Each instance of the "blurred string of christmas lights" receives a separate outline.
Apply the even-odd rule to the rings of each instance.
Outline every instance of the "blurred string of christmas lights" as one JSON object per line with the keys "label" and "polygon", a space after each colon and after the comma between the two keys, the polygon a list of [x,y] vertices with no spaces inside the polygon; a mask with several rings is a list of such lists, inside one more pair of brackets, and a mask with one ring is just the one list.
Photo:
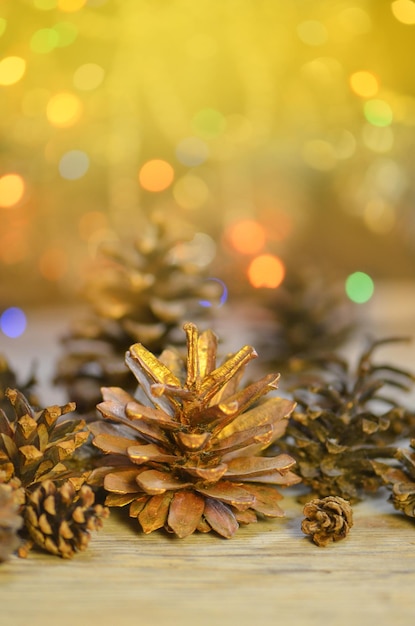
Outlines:
{"label": "blurred string of christmas lights", "polygon": [[170,0],[17,0],[0,2],[0,69],[2,146],[0,180],[0,213],[1,331],[9,337],[24,333],[22,306],[60,293],[72,297],[85,274],[92,270],[99,243],[139,233],[143,217],[161,209],[168,220],[184,217],[194,223],[206,254],[220,259],[223,251],[238,258],[242,278],[255,288],[277,288],[285,278],[286,251],[296,245],[342,270],[347,297],[359,303],[370,300],[377,277],[410,275],[413,269],[415,224],[412,175],[415,116],[414,76],[411,68],[415,25],[415,3],[410,0],[317,0],[311,3],[303,0]]}

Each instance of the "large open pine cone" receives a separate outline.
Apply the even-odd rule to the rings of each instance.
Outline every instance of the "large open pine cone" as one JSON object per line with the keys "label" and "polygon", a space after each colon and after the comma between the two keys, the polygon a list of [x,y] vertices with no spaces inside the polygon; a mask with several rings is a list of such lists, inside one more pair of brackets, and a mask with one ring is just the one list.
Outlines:
{"label": "large open pine cone", "polygon": [[109,455],[104,485],[109,494],[105,503],[111,506],[129,505],[130,516],[137,518],[144,532],[148,533],[162,527],[182,538],[198,530],[206,533],[212,529],[228,539],[235,533],[240,523],[255,522],[257,515],[275,517],[284,515],[278,504],[281,496],[272,485],[293,485],[301,480],[291,471],[294,461],[287,453],[267,458],[260,453],[285,432],[288,417],[295,405],[290,400],[274,397],[262,402],[256,402],[277,386],[278,375],[271,374],[241,390],[237,390],[245,365],[258,355],[252,347],[246,346],[217,366],[216,361],[217,339],[211,331],[199,332],[194,324],[188,323],[184,325],[188,347],[187,363],[175,350],[164,351],[159,360],[141,344],[132,345],[127,355],[127,363],[139,382],[142,397],[136,399],[120,388],[103,389],[104,401],[98,407],[104,419],[91,425],[95,445]]}
{"label": "large open pine cone", "polygon": [[195,255],[190,241],[195,232],[189,233],[184,225],[179,237],[168,221],[150,223],[131,246],[126,242],[108,244],[102,250],[104,261],[86,286],[86,296],[92,307],[93,311],[87,320],[80,321],[64,341],[65,353],[58,364],[57,382],[63,383],[74,400],[80,413],[95,412],[95,406],[101,399],[100,386],[119,385],[127,390],[134,391],[136,382],[126,366],[124,359],[126,351],[131,344],[139,342],[158,355],[168,344],[177,342],[177,331],[188,316],[206,315],[206,310],[200,302],[218,299],[218,282],[206,280],[207,264]]}

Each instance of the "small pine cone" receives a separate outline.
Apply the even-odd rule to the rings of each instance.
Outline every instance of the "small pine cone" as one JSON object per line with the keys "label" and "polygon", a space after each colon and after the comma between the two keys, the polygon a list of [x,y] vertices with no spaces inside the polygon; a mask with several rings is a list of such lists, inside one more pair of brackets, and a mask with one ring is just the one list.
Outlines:
{"label": "small pine cone", "polygon": [[394,484],[391,499],[395,509],[402,511],[407,517],[415,517],[415,482],[402,482]]}
{"label": "small pine cone", "polygon": [[305,516],[301,528],[304,533],[310,535],[315,544],[320,547],[324,547],[332,541],[338,541],[345,538],[353,524],[353,520],[352,509],[349,502],[338,496],[329,496],[321,499],[313,499],[305,505],[303,512]]}
{"label": "small pine cone", "polygon": [[34,543],[49,552],[63,558],[72,558],[76,552],[85,550],[89,542],[91,530],[99,530],[102,526],[102,520],[110,515],[108,508],[94,504],[95,498],[94,493],[89,486],[83,485],[78,492],[70,481],[66,481],[59,487],[52,481],[46,480],[37,487],[28,497],[24,513],[26,529]]}
{"label": "small pine cone", "polygon": [[17,496],[17,492],[11,485],[5,484],[0,484],[0,562],[6,560],[19,545],[20,541],[17,532],[21,527],[23,523],[23,519],[18,513],[20,501]]}

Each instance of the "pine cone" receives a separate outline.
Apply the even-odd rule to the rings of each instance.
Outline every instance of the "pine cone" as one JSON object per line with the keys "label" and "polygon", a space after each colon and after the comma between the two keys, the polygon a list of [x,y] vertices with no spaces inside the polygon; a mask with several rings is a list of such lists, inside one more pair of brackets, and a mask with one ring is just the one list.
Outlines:
{"label": "pine cone", "polygon": [[12,553],[17,549],[20,543],[18,532],[24,522],[19,513],[20,502],[12,485],[0,483],[0,562],[7,560]]}
{"label": "pine cone", "polygon": [[22,393],[15,389],[8,389],[5,394],[9,401],[12,409],[12,419],[7,418],[4,412],[0,409],[0,474],[3,478],[3,482],[9,482],[12,478],[17,477],[25,489],[44,480],[62,478],[75,473],[68,468],[74,452],[85,442],[89,435],[82,420],[74,420],[58,421],[61,416],[75,410],[75,403],[69,403],[63,406],[51,406],[41,410],[35,411]]}
{"label": "pine cone", "polygon": [[245,346],[217,368],[216,363],[217,339],[211,330],[199,334],[195,325],[188,323],[184,325],[188,347],[187,363],[175,350],[164,351],[159,360],[140,344],[132,345],[126,357],[127,364],[138,380],[142,396],[138,400],[119,388],[103,389],[104,402],[97,406],[104,419],[91,425],[94,445],[109,455],[104,485],[109,494],[106,501],[107,506],[123,506],[129,504],[129,516],[137,518],[145,534],[162,527],[182,538],[198,530],[206,533],[212,529],[227,539],[235,533],[240,523],[255,522],[258,515],[276,517],[284,515],[277,502],[282,498],[272,485],[291,485],[300,481],[290,470],[295,461],[287,454],[271,457],[259,455],[285,431],[288,416],[295,406],[292,401],[275,397],[259,403],[259,399],[277,386],[278,375],[271,374],[239,391],[237,387],[246,364],[258,355],[251,346]]}
{"label": "pine cone", "polygon": [[95,494],[89,486],[83,485],[77,492],[71,481],[65,481],[59,488],[52,480],[46,480],[39,485],[28,497],[26,506],[24,511],[25,527],[34,543],[48,552],[63,558],[72,558],[76,552],[85,550],[90,540],[90,531],[100,529],[103,524],[102,520],[109,516],[109,510],[101,505],[95,503]]}
{"label": "pine cone", "polygon": [[342,285],[317,268],[305,263],[299,266],[297,257],[292,265],[288,264],[286,275],[279,289],[267,290],[264,303],[275,321],[275,331],[273,337],[266,337],[265,356],[270,362],[289,370],[307,369],[308,361],[323,351],[341,346],[350,336],[355,327],[355,314],[352,303],[346,297]]}
{"label": "pine cone", "polygon": [[[353,501],[359,499],[363,492],[375,491],[384,483],[374,461],[381,458],[393,458],[397,449],[390,444],[396,442],[397,438],[408,432],[414,417],[396,403],[396,399],[378,392],[387,385],[402,390],[409,390],[408,384],[415,379],[412,374],[387,364],[375,365],[371,360],[374,349],[382,344],[397,339],[388,339],[374,342],[360,357],[356,371],[350,374],[347,362],[338,357],[329,359],[321,364],[328,370],[329,375],[323,374],[313,384],[302,389],[298,387],[293,396],[300,408],[295,412],[290,421],[282,447],[297,460],[296,471],[318,496],[338,495]],[[390,407],[384,412],[378,408],[383,404]]]}
{"label": "pine cone", "polygon": [[95,416],[95,406],[101,399],[100,386],[117,385],[131,391],[135,391],[136,381],[125,365],[125,352],[132,343],[139,342],[158,355],[169,343],[177,342],[177,331],[186,316],[200,314],[207,309],[201,306],[201,299],[217,299],[218,283],[206,280],[206,265],[199,263],[199,259],[192,259],[190,236],[184,227],[179,237],[171,228],[171,223],[164,218],[163,222],[151,224],[131,248],[125,241],[118,244],[108,245],[103,250],[105,262],[87,286],[87,298],[95,310],[89,319],[78,324],[64,341],[66,353],[58,364],[57,382],[64,383],[82,415],[91,411]]}
{"label": "pine cone", "polygon": [[[415,517],[415,453],[408,449],[402,448],[398,448],[395,453],[395,457],[398,461],[398,466],[392,466],[377,462],[373,463],[375,470],[382,479],[388,488],[392,489],[391,500],[396,510],[402,511],[407,517]],[[410,444],[413,451],[415,449],[415,439],[412,439]]]}
{"label": "pine cone", "polygon": [[303,512],[305,518],[302,523],[301,528],[304,534],[310,535],[314,543],[320,547],[325,547],[331,542],[338,541],[345,538],[353,524],[353,518],[352,509],[349,502],[339,497],[329,496],[322,499],[313,499],[305,505]]}

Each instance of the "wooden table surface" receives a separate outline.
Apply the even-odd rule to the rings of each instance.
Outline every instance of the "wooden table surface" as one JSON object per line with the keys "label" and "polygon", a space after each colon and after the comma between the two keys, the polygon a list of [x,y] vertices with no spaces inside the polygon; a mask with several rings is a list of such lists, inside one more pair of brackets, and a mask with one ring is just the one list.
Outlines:
{"label": "wooden table surface", "polygon": [[[0,566],[0,626],[75,626],[103,625],[175,626],[225,624],[264,626],[287,624],[340,626],[345,625],[413,625],[415,618],[415,522],[396,512],[383,492],[354,506],[354,525],[347,539],[324,548],[315,547],[301,532],[302,509],[293,490],[285,490],[282,504],[287,517],[241,527],[233,539],[223,540],[212,534],[196,534],[182,541],[158,531],[147,536],[140,532],[135,522],[114,509],[100,533],[94,533],[87,551],[68,561],[34,552],[25,560],[15,557]],[[38,359],[41,397],[45,405],[60,402],[62,392],[52,388],[49,381],[59,349],[57,338],[71,317],[53,310],[43,309],[28,312],[28,331],[19,339],[0,338],[0,349],[14,366],[28,372],[33,358]],[[368,328],[378,336],[411,334],[414,329],[415,311],[415,285],[387,285],[378,289],[367,310]],[[386,348],[388,359],[415,370],[415,345],[398,345]],[[349,345],[351,356],[358,345]]]}

